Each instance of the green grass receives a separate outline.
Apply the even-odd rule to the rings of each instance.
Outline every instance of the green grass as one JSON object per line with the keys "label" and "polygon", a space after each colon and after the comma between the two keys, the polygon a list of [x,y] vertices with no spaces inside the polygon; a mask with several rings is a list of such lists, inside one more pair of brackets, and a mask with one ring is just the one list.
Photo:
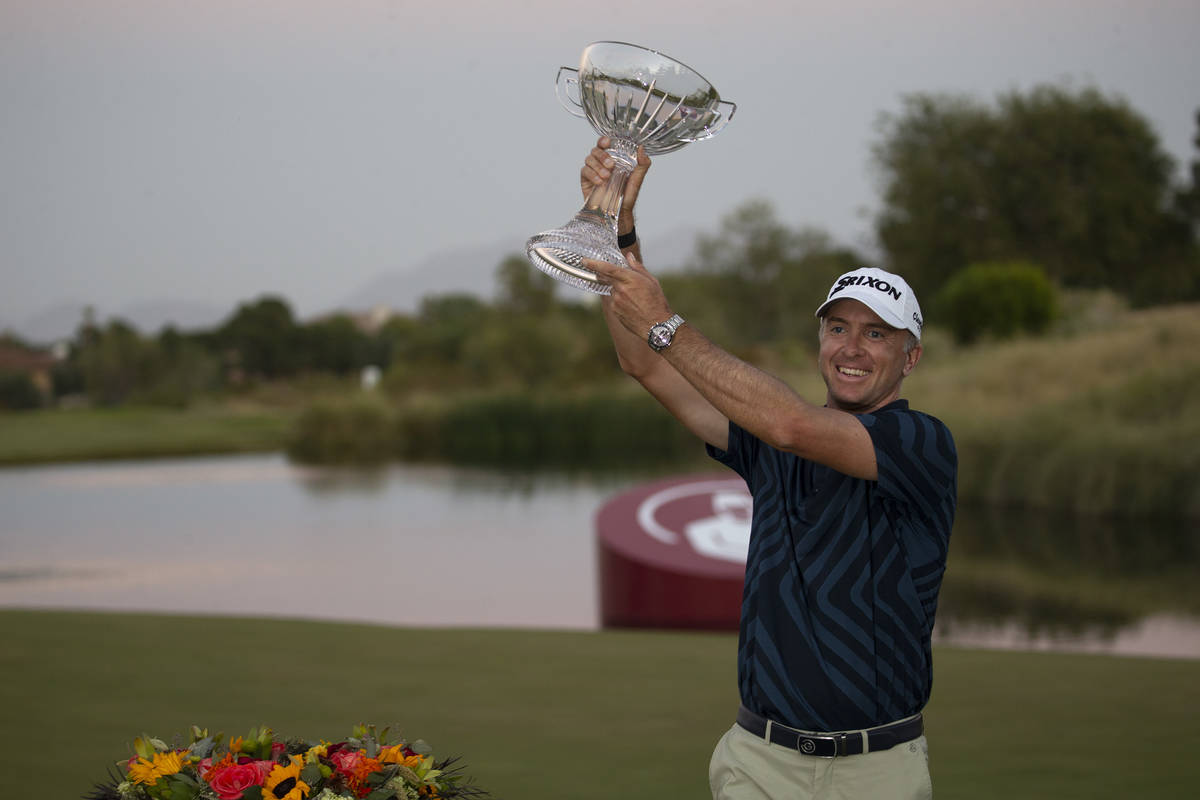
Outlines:
{"label": "green grass", "polygon": [[39,463],[120,458],[142,458],[186,455],[281,450],[296,412],[276,409],[247,409],[231,406],[180,410],[140,407],[126,407],[107,409],[83,409],[0,413],[0,464]]}
{"label": "green grass", "polygon": [[[4,710],[0,747],[9,766],[0,771],[0,797],[73,798],[86,791],[143,731],[167,737],[195,723],[234,734],[264,722],[284,733],[314,738],[343,736],[355,722],[393,723],[407,736],[427,739],[440,755],[460,754],[477,782],[508,800],[551,798],[697,798],[707,796],[706,768],[713,743],[730,724],[735,707],[735,637],[727,634],[426,630],[294,621],[0,610],[0,705]],[[942,649],[935,653],[935,690],[927,715],[934,781],[939,797],[1002,798],[1191,797],[1200,774],[1193,752],[1200,741],[1195,715],[1200,706],[1200,666],[1194,661]]]}

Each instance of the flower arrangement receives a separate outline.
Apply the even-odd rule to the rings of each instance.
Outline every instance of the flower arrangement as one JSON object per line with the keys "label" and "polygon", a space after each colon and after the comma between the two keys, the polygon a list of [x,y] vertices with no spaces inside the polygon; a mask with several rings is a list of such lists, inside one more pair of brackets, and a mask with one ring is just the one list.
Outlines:
{"label": "flower arrangement", "polygon": [[223,734],[210,735],[207,729],[191,728],[189,745],[171,744],[145,735],[134,740],[135,757],[118,763],[108,782],[97,785],[83,800],[451,800],[455,798],[487,798],[491,795],[466,781],[453,757],[436,763],[430,747],[422,741],[387,743],[388,728],[377,734],[374,726],[356,726],[348,739],[337,743],[278,738],[270,728],[259,727],[222,745]]}

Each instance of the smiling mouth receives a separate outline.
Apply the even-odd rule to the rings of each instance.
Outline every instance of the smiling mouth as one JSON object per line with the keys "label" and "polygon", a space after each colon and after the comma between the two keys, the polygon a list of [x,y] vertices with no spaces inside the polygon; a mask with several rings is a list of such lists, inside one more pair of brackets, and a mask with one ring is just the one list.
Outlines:
{"label": "smiling mouth", "polygon": [[841,374],[853,377],[864,377],[868,375],[869,371],[860,369],[838,366],[837,371]]}

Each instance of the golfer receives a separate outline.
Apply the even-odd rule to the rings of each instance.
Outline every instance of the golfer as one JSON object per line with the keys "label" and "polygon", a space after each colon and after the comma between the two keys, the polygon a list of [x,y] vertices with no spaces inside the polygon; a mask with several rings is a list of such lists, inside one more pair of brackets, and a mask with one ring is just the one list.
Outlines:
{"label": "golfer", "polygon": [[[823,405],[802,398],[780,380],[720,349],[670,305],[657,280],[642,264],[632,213],[651,160],[639,149],[637,165],[627,182],[617,228],[627,265],[585,262],[612,291],[602,305],[621,367],[706,444],[709,455],[744,477],[754,500],[737,654],[741,707],[713,753],[709,774],[713,797],[722,800],[821,798],[924,798],[932,795],[922,715],[932,684],[931,635],[955,509],[957,457],[950,432],[938,419],[911,409],[901,395],[902,384],[921,360],[923,319],[916,297],[902,277],[868,267],[838,277],[817,311],[818,367],[827,389]],[[603,137],[586,158],[580,177],[585,194],[608,179],[612,166]]]}

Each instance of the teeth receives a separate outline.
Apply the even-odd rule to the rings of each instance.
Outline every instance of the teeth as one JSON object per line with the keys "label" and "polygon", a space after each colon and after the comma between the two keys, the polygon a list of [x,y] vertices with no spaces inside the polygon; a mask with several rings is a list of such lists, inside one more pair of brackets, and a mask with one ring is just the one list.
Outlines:
{"label": "teeth", "polygon": [[865,376],[869,373],[865,370],[842,367],[838,367],[838,371],[849,376],[861,377]]}

